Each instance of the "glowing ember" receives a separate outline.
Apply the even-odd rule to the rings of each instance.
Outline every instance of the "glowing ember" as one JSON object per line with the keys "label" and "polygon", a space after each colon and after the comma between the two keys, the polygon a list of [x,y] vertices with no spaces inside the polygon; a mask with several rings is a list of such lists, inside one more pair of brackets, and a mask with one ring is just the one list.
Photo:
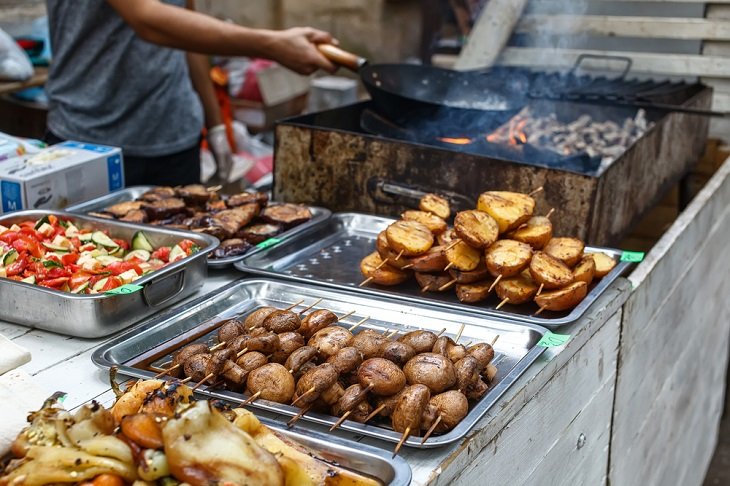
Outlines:
{"label": "glowing ember", "polygon": [[457,138],[443,137],[438,139],[441,141],[447,143],[459,145],[466,145],[470,144],[475,140],[468,138]]}

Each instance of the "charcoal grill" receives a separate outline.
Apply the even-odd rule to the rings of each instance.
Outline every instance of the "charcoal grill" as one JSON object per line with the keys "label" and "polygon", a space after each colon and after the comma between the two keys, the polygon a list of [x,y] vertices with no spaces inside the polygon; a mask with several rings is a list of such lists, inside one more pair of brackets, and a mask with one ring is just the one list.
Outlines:
{"label": "charcoal grill", "polygon": [[[417,197],[425,191],[452,195],[458,207],[473,207],[478,195],[485,190],[512,190],[530,192],[542,185],[544,192],[538,199],[537,213],[545,214],[554,207],[557,211],[554,221],[556,234],[575,235],[596,246],[615,246],[638,220],[689,172],[702,153],[707,137],[709,119],[693,115],[648,109],[647,118],[654,125],[608,165],[583,153],[564,156],[530,144],[517,147],[489,142],[483,137],[500,125],[486,114],[482,123],[462,124],[457,120],[438,117],[412,119],[407,112],[396,119],[389,118],[370,101],[284,120],[276,128],[274,180],[274,197],[279,200],[325,206],[335,211],[354,211],[396,216],[417,204]],[[702,85],[682,82],[630,80],[563,73],[536,72],[512,68],[498,68],[485,75],[499,76],[512,83],[511,90],[525,93],[524,103],[537,113],[554,112],[560,120],[570,121],[586,114],[597,120],[621,121],[636,114],[635,107],[595,105],[613,100],[668,103],[688,108],[709,109],[713,90]],[[443,141],[475,136],[476,143],[462,144]]]}

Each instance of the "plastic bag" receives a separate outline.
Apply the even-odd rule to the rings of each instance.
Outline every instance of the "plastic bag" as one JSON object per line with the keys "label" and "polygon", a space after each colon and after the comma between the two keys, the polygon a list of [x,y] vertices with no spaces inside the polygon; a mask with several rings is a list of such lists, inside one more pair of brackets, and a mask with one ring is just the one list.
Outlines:
{"label": "plastic bag", "polygon": [[28,57],[23,51],[7,33],[0,29],[0,81],[23,81],[29,79],[33,74],[33,67]]}

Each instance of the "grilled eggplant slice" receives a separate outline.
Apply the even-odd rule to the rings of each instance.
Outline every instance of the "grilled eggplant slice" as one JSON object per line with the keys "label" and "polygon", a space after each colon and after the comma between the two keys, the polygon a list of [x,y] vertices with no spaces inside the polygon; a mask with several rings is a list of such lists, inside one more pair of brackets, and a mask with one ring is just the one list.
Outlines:
{"label": "grilled eggplant slice", "polygon": [[176,192],[174,188],[165,186],[160,186],[151,189],[143,194],[139,199],[143,201],[149,202],[153,202],[158,201],[164,199],[176,197]]}
{"label": "grilled eggplant slice", "polygon": [[167,198],[156,201],[145,203],[142,208],[147,212],[149,220],[162,220],[170,217],[176,214],[183,213],[186,211],[186,206],[184,200],[177,198]]}
{"label": "grilled eggplant slice", "polygon": [[312,218],[311,210],[305,206],[286,203],[266,207],[261,213],[261,219],[269,223],[282,225],[283,227],[288,228],[304,223]]}
{"label": "grilled eggplant slice", "polygon": [[178,197],[183,199],[188,205],[197,206],[204,206],[208,201],[217,196],[214,192],[208,191],[206,187],[201,184],[192,184],[190,185],[182,186],[175,189]]}
{"label": "grilled eggplant slice", "polygon": [[140,209],[136,210],[133,210],[129,212],[124,216],[118,219],[121,221],[129,222],[138,224],[142,224],[148,222],[148,217],[146,211]]}
{"label": "grilled eggplant slice", "polygon": [[141,210],[145,202],[139,201],[127,201],[115,204],[104,209],[104,212],[110,213],[116,218],[121,218],[127,215],[129,212]]}
{"label": "grilled eggplant slice", "polygon": [[256,224],[245,227],[244,229],[238,232],[239,236],[252,244],[257,244],[267,240],[276,236],[282,232],[283,228],[279,225],[264,223],[260,224]]}
{"label": "grilled eggplant slice", "polygon": [[266,207],[269,200],[267,194],[262,192],[244,192],[230,196],[225,203],[232,208],[248,204],[255,203],[262,207]]}
{"label": "grilled eggplant slice", "polygon": [[224,240],[213,252],[213,258],[223,258],[242,255],[251,249],[252,245],[248,242],[242,239],[235,238],[233,239]]}

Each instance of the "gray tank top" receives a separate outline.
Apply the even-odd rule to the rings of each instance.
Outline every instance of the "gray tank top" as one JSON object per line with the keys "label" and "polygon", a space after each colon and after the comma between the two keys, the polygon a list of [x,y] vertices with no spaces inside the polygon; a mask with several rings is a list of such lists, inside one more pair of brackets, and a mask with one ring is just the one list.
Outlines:
{"label": "gray tank top", "polygon": [[[62,138],[117,146],[121,147],[126,155],[151,157],[169,155],[191,148],[198,143],[203,123],[202,107],[190,80],[184,52],[155,45],[142,40],[104,0],[46,0],[48,11],[53,58],[47,88],[50,106],[47,124],[51,132]],[[166,3],[183,6],[186,0],[165,0]]]}

